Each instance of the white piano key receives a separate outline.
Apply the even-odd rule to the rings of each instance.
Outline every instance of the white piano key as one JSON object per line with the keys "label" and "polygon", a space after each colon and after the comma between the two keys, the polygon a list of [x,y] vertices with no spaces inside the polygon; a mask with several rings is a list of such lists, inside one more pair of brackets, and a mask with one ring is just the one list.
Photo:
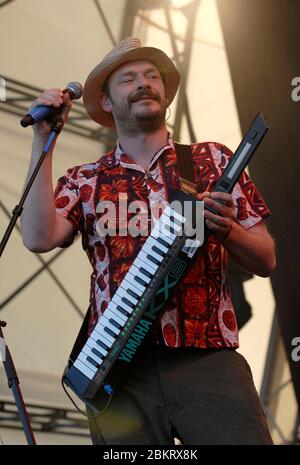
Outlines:
{"label": "white piano key", "polygon": [[150,268],[149,271],[150,273],[151,271],[151,267],[154,273],[155,273],[158,267],[157,265],[150,261],[149,260],[146,253],[145,254],[144,247],[139,253],[136,258],[134,262],[134,264],[138,267],[143,265],[139,265],[139,262],[143,262]]}
{"label": "white piano key", "polygon": [[[162,245],[169,251],[171,250],[173,245],[175,244],[171,243],[173,244],[169,244],[163,237],[160,236],[156,237],[153,237],[155,241],[161,244]],[[152,238],[152,235],[151,236]]]}
{"label": "white piano key", "polygon": [[135,276],[134,271],[134,267],[131,267],[126,275],[126,279],[130,280],[130,282],[132,281],[134,285],[135,286],[142,292],[144,292],[146,288],[146,287],[139,283],[134,279]]}
{"label": "white piano key", "polygon": [[105,356],[107,355],[108,351],[96,343],[96,341],[89,337],[86,343],[87,346],[92,349],[94,348],[104,355]]}
{"label": "white piano key", "polygon": [[127,287],[131,287],[134,292],[141,297],[144,292],[145,288],[144,286],[138,284],[136,280],[134,280],[134,278],[132,274],[128,272],[125,277],[123,281],[124,282],[124,286],[127,290]]}
{"label": "white piano key", "polygon": [[128,317],[122,313],[117,309],[117,304],[111,300],[106,310],[105,311],[106,314],[107,310],[110,310],[120,318],[124,322],[124,326],[128,319]]}
{"label": "white piano key", "polygon": [[80,360],[79,361],[78,357],[73,366],[76,368],[89,379],[92,379],[94,376],[97,370],[95,366],[93,371],[92,369],[91,369]]}
{"label": "white piano key", "polygon": [[167,228],[171,228],[178,233],[180,233],[183,229],[184,228],[180,225],[179,225],[170,219],[170,217],[164,216],[162,218],[162,222],[167,230],[170,230]]}
{"label": "white piano key", "polygon": [[95,327],[90,336],[95,342],[98,340],[102,341],[108,348],[112,348],[110,347],[112,346],[114,341],[111,340],[105,337],[106,336],[102,334],[100,335],[98,331],[97,331]]}
{"label": "white piano key", "polygon": [[135,306],[137,305],[138,301],[138,300],[127,293],[125,289],[124,289],[122,285],[118,288],[118,289],[116,293],[118,295],[122,298],[126,298],[129,301]]}
{"label": "white piano key", "polygon": [[157,269],[158,269],[159,265],[155,264],[156,263],[151,262],[147,256],[146,252],[144,250],[143,255],[140,256],[144,258],[137,257],[135,261],[136,265],[137,268],[140,269],[142,267],[146,269],[147,271],[153,275],[155,274]]}
{"label": "white piano key", "polygon": [[109,322],[108,318],[104,315],[102,315],[101,320],[101,324],[105,325],[103,326],[111,330],[116,336],[120,333],[120,329],[119,329],[111,323]]}
{"label": "white piano key", "polygon": [[113,344],[105,339],[105,341],[103,336],[102,336],[101,338],[97,337],[99,338],[95,341],[94,341],[96,345],[95,344],[96,349],[98,347],[109,352]]}
{"label": "white piano key", "polygon": [[139,268],[137,268],[136,276],[142,280],[144,283],[145,281],[147,285],[150,283],[152,278],[149,278],[151,277],[145,275],[145,274],[141,272]]}
{"label": "white piano key", "polygon": [[139,299],[142,294],[144,290],[142,288],[142,290],[136,286],[136,281],[132,279],[132,274],[128,274],[130,273],[128,271],[125,277],[122,282],[120,287],[126,291],[129,289],[137,295],[137,297],[135,298]]}
{"label": "white piano key", "polygon": [[155,223],[154,228],[161,230],[163,225],[166,221],[169,221],[169,219],[168,215],[166,215],[162,214],[157,222]]}
{"label": "white piano key", "polygon": [[94,371],[95,374],[98,369],[98,368],[91,363],[87,359],[87,355],[82,352],[80,352],[80,353],[77,360],[79,360],[86,365],[89,369]]}
{"label": "white piano key", "polygon": [[[94,331],[95,330],[99,335],[99,337],[100,341],[102,336],[103,337],[107,339],[107,340],[113,344],[114,343],[116,338],[113,337],[104,330],[104,325],[101,324],[101,318],[100,320],[95,327]],[[104,342],[105,344],[105,339]]]}
{"label": "white piano key", "polygon": [[133,266],[131,272],[134,276],[134,277],[138,277],[143,280],[146,284],[149,284],[151,280],[152,279],[148,277],[141,273],[137,267],[135,266]]}
{"label": "white piano key", "polygon": [[171,233],[170,231],[165,228],[165,224],[163,223],[157,223],[156,225],[151,232],[151,236],[156,237],[161,237],[167,242],[171,245],[173,244],[177,237],[178,236],[174,233]]}
{"label": "white piano key", "polygon": [[116,304],[122,307],[127,312],[130,314],[133,312],[134,308],[130,307],[125,303],[122,301],[120,296],[116,294],[113,295],[112,301]]}
{"label": "white piano key", "polygon": [[87,346],[86,346],[82,349],[82,353],[83,353],[87,356],[91,357],[94,360],[100,365],[102,364],[103,360],[103,359],[99,357],[93,352],[92,353],[92,349]]}
{"label": "white piano key", "polygon": [[138,297],[139,300],[143,293],[143,292],[136,288],[137,287],[133,284],[137,281],[130,282],[130,276],[128,281],[128,276],[126,275],[122,282],[122,286],[128,293],[128,290],[130,290],[135,293]]}
{"label": "white piano key", "polygon": [[151,236],[149,236],[149,241],[146,242],[152,247],[154,246],[156,247],[160,250],[161,250],[164,255],[164,256],[168,253],[169,249],[164,246],[157,241]]}
{"label": "white piano key", "polygon": [[180,214],[174,209],[172,208],[169,205],[164,209],[163,214],[169,216],[169,217],[172,216],[178,220],[183,224],[186,222],[186,218]]}
{"label": "white piano key", "polygon": [[169,229],[173,227],[168,224],[164,224],[163,227],[162,232],[162,236],[160,237],[168,236],[172,235],[170,236],[173,238],[173,242],[178,236],[179,238],[182,234],[183,229],[178,230],[175,228],[171,229]]}
{"label": "white piano key", "polygon": [[122,327],[124,326],[124,319],[122,319],[121,315],[124,316],[117,310],[112,310],[109,305],[105,310],[104,315],[107,319],[111,319],[111,318]]}
{"label": "white piano key", "polygon": [[163,261],[164,257],[158,254],[152,250],[152,246],[150,245],[144,245],[143,249],[146,254],[148,254],[157,260],[159,263]]}

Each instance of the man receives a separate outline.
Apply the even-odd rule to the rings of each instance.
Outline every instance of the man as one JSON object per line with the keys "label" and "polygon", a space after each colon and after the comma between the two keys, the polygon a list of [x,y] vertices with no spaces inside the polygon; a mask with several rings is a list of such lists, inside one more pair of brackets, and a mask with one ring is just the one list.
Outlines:
{"label": "man", "polygon": [[[265,418],[247,361],[234,350],[238,347],[237,327],[226,278],[226,252],[242,267],[261,276],[269,276],[275,265],[274,245],[263,221],[270,213],[262,198],[245,173],[231,194],[209,193],[232,154],[225,146],[215,143],[202,143],[191,145],[199,197],[219,213],[205,212],[206,222],[212,232],[201,255],[179,285],[144,347],[140,351],[127,377],[121,384],[104,414],[89,420],[93,444],[173,444],[175,436],[185,444],[272,444]],[[111,201],[116,207],[117,219],[122,217],[120,199],[126,197],[128,202],[145,202],[151,211],[152,203],[167,200],[169,189],[180,189],[174,144],[165,124],[165,111],[174,98],[180,81],[179,73],[170,59],[160,50],[150,47],[142,47],[138,39],[128,38],[118,44],[89,75],[84,88],[83,99],[87,112],[98,124],[116,128],[119,140],[116,148],[95,162],[72,168],[58,182],[54,195],[51,179],[51,153],[47,157],[28,197],[22,217],[23,240],[26,247],[35,252],[46,252],[56,247],[69,245],[79,230],[82,234],[84,247],[92,265],[89,328],[90,333],[118,288],[145,240],[145,236],[121,236],[119,224],[113,236],[99,233],[98,222],[101,216],[97,208],[102,201]],[[58,89],[49,89],[33,103],[59,106],[63,101],[65,105],[63,116],[65,122],[71,106],[69,98]],[[35,124],[31,172],[49,131],[48,123]]]}

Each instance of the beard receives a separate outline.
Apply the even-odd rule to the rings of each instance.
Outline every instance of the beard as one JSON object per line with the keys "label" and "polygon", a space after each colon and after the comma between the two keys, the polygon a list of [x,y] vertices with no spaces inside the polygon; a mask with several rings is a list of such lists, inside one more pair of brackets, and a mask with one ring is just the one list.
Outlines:
{"label": "beard", "polygon": [[[167,104],[160,96],[160,95],[152,91],[143,89],[128,97],[127,101],[124,103],[117,102],[110,98],[112,106],[112,112],[115,122],[117,128],[123,133],[130,136],[140,133],[148,134],[154,132],[164,126]],[[133,104],[144,97],[148,97],[156,101],[160,104],[156,109],[151,108],[153,104],[142,104],[137,106]]]}

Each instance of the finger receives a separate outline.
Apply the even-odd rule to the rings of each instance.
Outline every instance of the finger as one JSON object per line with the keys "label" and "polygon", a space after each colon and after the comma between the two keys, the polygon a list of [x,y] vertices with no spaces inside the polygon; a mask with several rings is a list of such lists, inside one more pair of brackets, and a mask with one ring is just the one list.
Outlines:
{"label": "finger", "polygon": [[63,96],[62,96],[58,93],[54,94],[52,93],[48,93],[48,92],[44,94],[43,93],[42,97],[47,99],[51,101],[53,105],[54,104],[57,105],[61,105],[63,102]]}
{"label": "finger", "polygon": [[36,99],[28,109],[27,111],[29,112],[33,110],[36,107],[40,105],[44,105],[49,106],[53,105],[53,101],[45,97],[40,97]]}
{"label": "finger", "polygon": [[70,108],[72,105],[72,101],[70,97],[69,93],[65,93],[63,96],[63,103],[66,107]]}
{"label": "finger", "polygon": [[48,94],[53,96],[56,97],[63,97],[63,95],[64,95],[62,90],[58,88],[49,88],[51,89],[47,89],[43,92],[42,96],[44,94]]}
{"label": "finger", "polygon": [[54,106],[61,105],[63,102],[63,94],[61,90],[59,89],[47,89],[41,94],[39,98],[45,99],[50,101],[52,105],[56,105]]}
{"label": "finger", "polygon": [[222,192],[212,192],[210,198],[214,200],[218,200],[222,202],[224,205],[233,206],[234,204],[232,197],[230,194]]}
{"label": "finger", "polygon": [[48,96],[42,96],[44,97],[40,97],[35,101],[36,105],[50,105],[57,106],[61,104],[53,97],[49,96]]}
{"label": "finger", "polygon": [[57,98],[50,94],[42,94],[41,96],[36,99],[31,107],[32,108],[33,108],[38,105],[51,105],[55,107],[59,107],[63,102],[63,100],[59,98]]}
{"label": "finger", "polygon": [[[233,206],[229,207],[223,204],[218,201],[213,200],[210,198],[205,198],[204,201],[206,206],[210,207],[220,215],[223,217],[227,217],[233,219],[235,219],[236,215],[235,209]],[[208,211],[210,210],[204,210],[206,211],[204,212]]]}
{"label": "finger", "polygon": [[205,192],[199,193],[196,194],[196,196],[198,200],[202,200],[203,198],[208,197],[210,196],[210,192],[206,191]]}
{"label": "finger", "polygon": [[209,228],[210,229],[214,231],[216,231],[220,229],[220,227],[212,221],[210,219],[206,219],[205,224],[206,222],[206,224]]}
{"label": "finger", "polygon": [[204,210],[204,216],[207,220],[208,219],[218,225],[222,226],[227,227],[231,225],[233,219],[229,217],[225,217],[223,216],[217,215],[208,210]]}
{"label": "finger", "polygon": [[230,230],[231,230],[231,226],[227,226],[217,224],[213,221],[209,219],[206,219],[206,223],[207,227],[215,233],[217,233],[220,235],[227,235]]}

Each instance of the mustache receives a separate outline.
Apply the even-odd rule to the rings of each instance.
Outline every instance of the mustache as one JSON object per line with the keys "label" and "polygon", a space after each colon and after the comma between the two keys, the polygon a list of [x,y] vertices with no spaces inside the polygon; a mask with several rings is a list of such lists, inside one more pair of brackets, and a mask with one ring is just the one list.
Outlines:
{"label": "mustache", "polygon": [[161,101],[160,95],[156,93],[149,89],[141,89],[134,94],[129,97],[129,102],[135,102],[139,100],[144,97],[148,97],[154,100]]}

